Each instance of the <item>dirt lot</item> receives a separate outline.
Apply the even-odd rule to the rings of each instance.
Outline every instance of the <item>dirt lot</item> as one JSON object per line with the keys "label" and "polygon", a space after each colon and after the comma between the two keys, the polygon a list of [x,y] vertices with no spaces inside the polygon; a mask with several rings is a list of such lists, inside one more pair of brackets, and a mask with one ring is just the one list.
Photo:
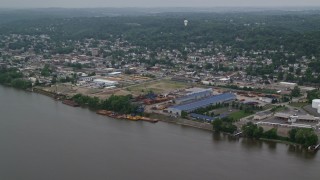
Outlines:
{"label": "dirt lot", "polygon": [[151,90],[156,93],[161,94],[170,93],[168,92],[173,91],[179,89],[183,89],[188,87],[191,86],[185,83],[176,82],[168,80],[161,80],[159,81],[149,82],[133,86],[129,86],[129,87],[123,89],[122,93],[126,93],[124,92],[126,91],[134,95],[139,95],[147,92]]}
{"label": "dirt lot", "polygon": [[184,89],[189,87],[191,86],[186,83],[174,82],[175,81],[165,80],[161,80],[157,81],[154,81],[126,87],[122,88],[108,89],[99,89],[84,87],[75,86],[70,84],[60,84],[56,86],[49,87],[43,88],[44,90],[52,92],[57,92],[68,95],[68,96],[72,96],[78,93],[91,96],[95,96],[103,99],[107,98],[113,94],[118,95],[127,95],[131,94],[135,96],[137,96],[141,94],[143,94],[151,90],[156,93],[159,94],[164,94],[179,89]]}

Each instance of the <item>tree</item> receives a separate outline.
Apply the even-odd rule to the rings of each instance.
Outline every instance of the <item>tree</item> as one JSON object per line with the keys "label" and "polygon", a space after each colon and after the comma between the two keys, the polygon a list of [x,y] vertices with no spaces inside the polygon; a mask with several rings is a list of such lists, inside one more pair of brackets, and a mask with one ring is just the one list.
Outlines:
{"label": "tree", "polygon": [[289,67],[289,72],[292,73],[294,72],[294,67],[292,66]]}
{"label": "tree", "polygon": [[47,77],[51,75],[52,71],[50,68],[51,67],[47,64],[45,64],[45,65],[41,71],[41,75]]}
{"label": "tree", "polygon": [[295,138],[294,136],[295,141],[294,142],[298,143],[304,146],[304,147],[308,147],[312,145],[316,145],[318,141],[318,137],[314,132],[312,129],[298,129],[295,134]]}
{"label": "tree", "polygon": [[278,137],[277,133],[277,129],[275,128],[273,128],[269,130],[265,132],[264,132],[263,136],[268,139],[277,139]]}
{"label": "tree", "polygon": [[32,87],[32,83],[29,81],[21,79],[14,79],[13,81],[12,79],[11,85],[16,88],[23,89],[31,88]]}
{"label": "tree", "polygon": [[294,74],[290,73],[288,73],[286,79],[286,81],[292,82],[296,80],[295,79]]}
{"label": "tree", "polygon": [[257,127],[259,128],[255,128],[253,132],[253,137],[257,139],[261,138],[263,134],[263,128],[261,127]]}
{"label": "tree", "polygon": [[57,78],[56,77],[52,77],[51,83],[54,84],[57,82]]}
{"label": "tree", "polygon": [[277,79],[280,81],[282,81],[284,77],[284,73],[283,72],[279,72],[278,75]]}
{"label": "tree", "polygon": [[293,90],[291,92],[291,96],[293,97],[297,97],[301,96],[300,88],[297,86],[295,86]]}
{"label": "tree", "polygon": [[[244,135],[245,136],[250,138],[254,138],[254,133],[257,128],[258,130],[258,126],[257,125],[252,123],[253,122],[250,122],[242,126],[242,131]],[[257,130],[256,132],[256,136],[258,134]]]}
{"label": "tree", "polygon": [[182,110],[181,115],[182,118],[186,118],[188,115],[189,114],[185,111],[183,111]]}
{"label": "tree", "polygon": [[309,102],[310,103],[311,103],[313,99],[319,99],[320,97],[320,91],[315,89],[315,90],[308,91],[307,94],[307,98]]}
{"label": "tree", "polygon": [[206,69],[208,70],[213,68],[213,65],[210,63],[206,63],[205,68]]}
{"label": "tree", "polygon": [[218,132],[222,130],[222,120],[220,119],[216,119],[218,120],[213,121],[212,126],[213,124],[213,129]]}
{"label": "tree", "polygon": [[301,68],[297,68],[296,71],[296,75],[300,76],[301,74]]}
{"label": "tree", "polygon": [[296,134],[298,131],[298,129],[292,129],[288,132],[289,136],[289,140],[293,142],[296,142]]}

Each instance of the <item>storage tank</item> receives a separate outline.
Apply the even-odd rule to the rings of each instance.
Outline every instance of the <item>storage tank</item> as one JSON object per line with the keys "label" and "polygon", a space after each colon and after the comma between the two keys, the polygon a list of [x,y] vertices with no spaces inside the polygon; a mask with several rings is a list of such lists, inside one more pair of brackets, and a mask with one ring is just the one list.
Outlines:
{"label": "storage tank", "polygon": [[314,108],[318,109],[318,107],[320,104],[320,99],[314,99],[312,102],[312,108]]}

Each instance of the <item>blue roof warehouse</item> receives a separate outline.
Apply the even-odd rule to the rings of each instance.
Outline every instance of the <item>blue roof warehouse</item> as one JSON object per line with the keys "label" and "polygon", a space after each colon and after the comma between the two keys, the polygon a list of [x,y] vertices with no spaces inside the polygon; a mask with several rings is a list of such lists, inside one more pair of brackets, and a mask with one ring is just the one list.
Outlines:
{"label": "blue roof warehouse", "polygon": [[234,94],[230,93],[225,93],[223,94],[217,95],[208,97],[204,99],[199,100],[186,104],[174,106],[168,108],[168,112],[173,114],[180,115],[182,111],[189,112],[191,112],[197,109],[202,108],[208,107],[208,106],[226,102],[236,100],[236,96]]}
{"label": "blue roof warehouse", "polygon": [[192,102],[196,100],[202,99],[206,97],[212,96],[212,89],[203,89],[203,90],[192,93],[188,94],[190,95],[185,96],[175,99],[175,103],[178,104],[184,104]]}

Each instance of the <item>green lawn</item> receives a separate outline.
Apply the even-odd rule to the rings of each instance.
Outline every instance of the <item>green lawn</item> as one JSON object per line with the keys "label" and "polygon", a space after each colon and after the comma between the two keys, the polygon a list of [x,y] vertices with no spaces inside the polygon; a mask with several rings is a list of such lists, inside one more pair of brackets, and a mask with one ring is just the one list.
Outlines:
{"label": "green lawn", "polygon": [[252,113],[246,113],[243,111],[236,111],[238,112],[234,112],[229,115],[229,117],[235,119],[233,120],[238,120],[247,116],[252,115]]}
{"label": "green lawn", "polygon": [[284,106],[276,106],[272,108],[271,111],[272,112],[279,112],[283,111],[288,110],[288,107]]}
{"label": "green lawn", "polygon": [[305,106],[309,104],[310,103],[302,102],[294,102],[289,104],[290,106],[300,108]]}
{"label": "green lawn", "polygon": [[276,105],[268,104],[264,106],[263,109],[264,110],[270,109],[274,107],[276,107]]}

